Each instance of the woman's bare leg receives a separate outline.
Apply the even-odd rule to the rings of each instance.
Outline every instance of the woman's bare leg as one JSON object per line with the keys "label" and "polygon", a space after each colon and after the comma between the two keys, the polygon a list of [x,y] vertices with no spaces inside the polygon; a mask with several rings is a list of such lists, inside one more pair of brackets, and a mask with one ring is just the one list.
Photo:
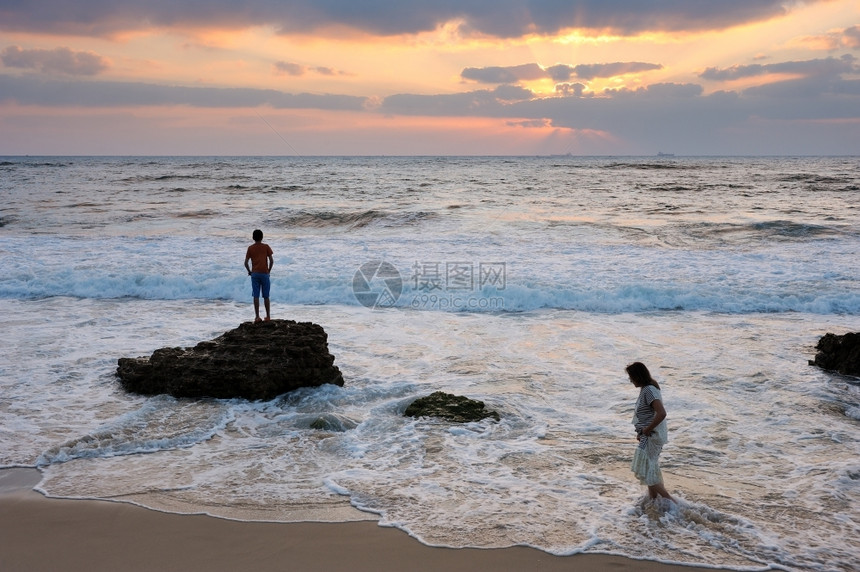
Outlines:
{"label": "woman's bare leg", "polygon": [[663,484],[664,483],[659,483],[659,484],[648,486],[649,495],[651,499],[656,499],[658,495],[663,497],[673,502],[676,502],[674,498],[670,495]]}

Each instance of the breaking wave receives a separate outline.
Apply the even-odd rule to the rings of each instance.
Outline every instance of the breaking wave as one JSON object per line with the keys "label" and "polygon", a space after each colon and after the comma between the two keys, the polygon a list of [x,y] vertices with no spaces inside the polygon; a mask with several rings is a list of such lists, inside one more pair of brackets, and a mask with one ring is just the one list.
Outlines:
{"label": "breaking wave", "polygon": [[269,219],[269,223],[282,228],[294,227],[323,229],[336,227],[355,228],[361,228],[373,225],[396,227],[414,224],[427,220],[435,218],[438,213],[421,211],[393,212],[381,210],[367,210],[346,212],[330,211],[301,211],[290,213],[281,217]]}

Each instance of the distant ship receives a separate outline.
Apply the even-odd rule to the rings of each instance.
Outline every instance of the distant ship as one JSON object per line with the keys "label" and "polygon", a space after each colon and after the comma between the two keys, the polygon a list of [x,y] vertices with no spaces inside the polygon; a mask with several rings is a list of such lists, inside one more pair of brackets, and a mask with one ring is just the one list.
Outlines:
{"label": "distant ship", "polygon": [[673,157],[675,156],[673,153],[669,153],[659,152],[657,154],[658,157]]}

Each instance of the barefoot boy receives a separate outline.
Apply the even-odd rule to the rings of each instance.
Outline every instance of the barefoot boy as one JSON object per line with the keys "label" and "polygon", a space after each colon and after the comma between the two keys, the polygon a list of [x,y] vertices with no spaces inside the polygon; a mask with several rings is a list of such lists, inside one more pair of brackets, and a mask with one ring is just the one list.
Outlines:
{"label": "barefoot boy", "polygon": [[[265,320],[270,321],[270,272],[273,266],[273,252],[269,245],[262,242],[263,233],[260,229],[253,230],[252,236],[255,243],[249,246],[247,250],[244,265],[251,279],[253,300],[255,312],[255,323],[261,322],[259,303],[260,292],[262,289],[266,314]],[[251,260],[251,266],[248,265]]]}

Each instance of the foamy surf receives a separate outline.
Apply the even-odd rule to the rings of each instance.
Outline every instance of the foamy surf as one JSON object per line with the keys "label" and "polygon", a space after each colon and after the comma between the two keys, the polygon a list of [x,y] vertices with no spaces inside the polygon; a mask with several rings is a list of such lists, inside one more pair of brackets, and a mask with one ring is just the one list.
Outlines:
{"label": "foamy surf", "polygon": [[[40,467],[42,491],[51,496],[112,499],[169,511],[268,521],[372,519],[440,547],[530,545],[554,554],[593,552],[740,569],[850,570],[860,554],[847,539],[856,537],[860,387],[854,378],[831,375],[806,364],[824,332],[858,331],[856,161],[845,159],[677,159],[669,161],[602,159],[280,159],[20,158],[0,164],[9,200],[0,216],[0,412],[0,466]],[[273,316],[322,323],[347,385],[297,391],[268,402],[150,398],[124,394],[114,379],[117,358],[210,339],[254,316],[241,257],[255,227],[262,227],[275,251]],[[634,359],[646,362],[663,387],[671,432],[662,467],[678,508],[650,504],[628,469],[635,441],[629,421],[635,396],[622,368]],[[402,417],[411,399],[440,389],[482,400],[501,414],[501,421],[461,425]],[[359,269],[386,260],[401,276],[400,290],[384,280],[355,281]],[[366,308],[356,283],[396,301]]]}

